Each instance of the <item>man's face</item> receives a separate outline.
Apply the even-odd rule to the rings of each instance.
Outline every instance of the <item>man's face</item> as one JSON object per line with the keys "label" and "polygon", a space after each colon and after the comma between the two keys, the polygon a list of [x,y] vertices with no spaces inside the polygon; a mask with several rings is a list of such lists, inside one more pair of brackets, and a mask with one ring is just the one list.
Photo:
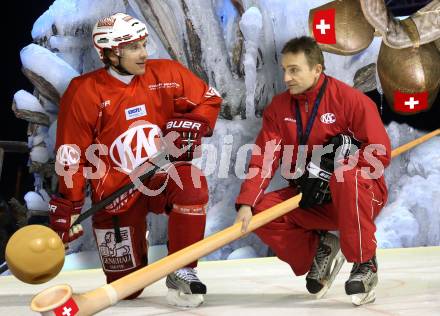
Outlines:
{"label": "man's face", "polygon": [[322,66],[318,64],[310,68],[306,58],[304,52],[295,53],[289,53],[283,54],[281,60],[282,66],[284,73],[284,80],[291,95],[300,94],[311,88],[318,80],[320,75],[322,71]]}
{"label": "man's face", "polygon": [[122,66],[130,73],[134,75],[140,75],[144,74],[145,70],[145,63],[147,59],[148,55],[146,49],[147,38],[139,41],[137,41],[129,44],[122,47],[121,52],[120,61]]}

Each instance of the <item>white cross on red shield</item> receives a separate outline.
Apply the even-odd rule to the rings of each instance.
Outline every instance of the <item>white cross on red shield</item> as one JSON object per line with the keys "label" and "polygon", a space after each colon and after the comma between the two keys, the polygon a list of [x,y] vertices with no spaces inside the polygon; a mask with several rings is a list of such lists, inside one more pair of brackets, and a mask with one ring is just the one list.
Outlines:
{"label": "white cross on red shield", "polygon": [[428,109],[428,91],[416,93],[403,93],[397,90],[394,93],[394,111],[398,113],[407,114],[415,114]]}
{"label": "white cross on red shield", "polygon": [[332,8],[334,9],[329,9],[316,11],[313,17],[313,35],[315,39],[318,43],[327,44],[336,44],[335,18],[336,13],[336,9]]}
{"label": "white cross on red shield", "polygon": [[63,305],[58,307],[59,308],[54,309],[54,314],[57,316],[73,316],[77,314],[79,310],[79,309],[73,298],[68,299]]}

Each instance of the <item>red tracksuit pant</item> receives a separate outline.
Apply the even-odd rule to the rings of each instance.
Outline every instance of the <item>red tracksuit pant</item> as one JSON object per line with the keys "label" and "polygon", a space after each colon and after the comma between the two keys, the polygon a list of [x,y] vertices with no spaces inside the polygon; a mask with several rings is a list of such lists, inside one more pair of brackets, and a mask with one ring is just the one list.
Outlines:
{"label": "red tracksuit pant", "polygon": [[[167,173],[158,173],[151,178],[145,186],[154,191],[164,186],[165,189],[159,194],[155,196],[141,195],[131,208],[117,215],[117,223],[122,241],[116,241],[114,216],[105,212],[99,212],[92,219],[95,237],[100,255],[103,270],[109,283],[143,267],[147,265],[146,216],[149,211],[157,214],[164,213],[168,214],[168,246],[169,254],[173,253],[203,239],[206,220],[206,205],[208,201],[208,189],[206,179],[200,169],[188,163],[175,165],[181,182],[182,188],[171,177],[167,178]],[[143,291],[139,291],[128,298],[135,298]],[[198,266],[196,261],[187,266],[192,267]]]}
{"label": "red tracksuit pant", "polygon": [[[344,171],[344,182],[337,182],[334,176],[330,180],[330,188],[333,202],[308,209],[297,208],[278,219],[256,230],[256,234],[271,248],[280,259],[288,263],[296,275],[302,275],[308,272],[315,256],[320,236],[315,231],[320,230],[339,230],[341,249],[348,262],[365,262],[374,256],[377,244],[374,234],[376,230],[374,220],[384,205],[386,197],[381,191],[376,180],[364,179],[359,169]],[[263,211],[298,194],[297,188],[288,187],[264,195],[253,211],[255,214]]]}

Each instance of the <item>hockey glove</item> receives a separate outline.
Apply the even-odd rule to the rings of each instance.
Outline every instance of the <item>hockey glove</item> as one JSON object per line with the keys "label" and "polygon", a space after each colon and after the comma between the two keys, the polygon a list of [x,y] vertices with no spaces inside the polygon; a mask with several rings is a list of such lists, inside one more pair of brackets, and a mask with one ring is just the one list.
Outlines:
{"label": "hockey glove", "polygon": [[347,135],[342,134],[338,134],[330,139],[326,145],[333,145],[332,149],[333,151],[332,153],[324,155],[329,158],[334,160],[336,165],[339,165],[342,161],[346,159],[351,155],[355,154],[355,153],[359,148],[361,144],[359,141]]}
{"label": "hockey glove", "polygon": [[340,134],[331,138],[325,146],[332,145],[332,152],[322,156],[320,163],[316,163],[312,161],[307,165],[305,174],[296,182],[300,191],[303,195],[301,200],[299,206],[303,208],[309,208],[315,205],[323,204],[331,201],[331,193],[329,187],[329,182],[334,169],[340,165],[346,159],[357,151],[361,143],[348,135]]}
{"label": "hockey glove", "polygon": [[64,199],[60,197],[53,196],[49,203],[49,215],[50,227],[59,235],[62,240],[64,244],[66,244],[78,238],[83,235],[83,230],[82,225],[78,224],[73,227],[70,226],[77,218],[80,215],[83,204],[83,201],[77,202],[72,202],[68,200]]}
{"label": "hockey glove", "polygon": [[306,173],[300,178],[297,181],[298,188],[302,195],[299,205],[302,208],[309,208],[315,205],[323,204],[331,201],[331,196],[329,187],[329,183],[333,170],[333,160],[322,156],[322,158],[319,166],[310,161],[306,168]]}
{"label": "hockey glove", "polygon": [[[171,154],[171,160],[176,161],[190,161],[195,158],[199,158],[201,155],[201,139],[210,132],[210,128],[207,119],[195,114],[187,113],[185,114],[178,115],[167,121],[164,133],[166,142],[169,136],[171,136],[172,141],[174,146],[168,146]],[[170,135],[170,134],[174,133],[174,135]]]}

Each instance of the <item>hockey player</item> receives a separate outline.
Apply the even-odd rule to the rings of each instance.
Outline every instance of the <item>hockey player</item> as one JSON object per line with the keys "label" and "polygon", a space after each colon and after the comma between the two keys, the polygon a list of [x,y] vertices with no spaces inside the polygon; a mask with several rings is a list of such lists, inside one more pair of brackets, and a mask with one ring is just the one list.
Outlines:
{"label": "hockey player", "polygon": [[[375,228],[374,220],[386,202],[387,190],[382,171],[390,162],[390,142],[374,103],[359,91],[325,74],[324,59],[320,48],[312,38],[304,36],[287,41],[282,51],[282,64],[287,91],[276,96],[264,111],[262,127],[256,140],[259,150],[254,151],[249,164],[249,170],[258,171],[257,176],[245,179],[236,202],[239,207],[236,221],[243,223],[241,230],[245,231],[252,216],[302,192],[302,196],[299,207],[286,215],[256,230],[257,235],[271,248],[280,259],[288,263],[296,275],[306,274],[306,286],[309,292],[321,297],[325,294],[346,258],[348,262],[353,262],[353,268],[345,285],[345,291],[356,305],[374,301],[374,288],[378,282],[377,271]],[[270,193],[265,193],[271,178],[281,162],[281,171],[285,174],[285,161],[292,161],[291,166],[297,173],[289,178],[290,186]],[[295,159],[303,147],[306,158],[305,169]],[[318,145],[332,145],[324,147],[323,155],[317,154]],[[329,232],[339,230],[339,237]],[[287,149],[295,145],[292,153]]]}
{"label": "hockey player", "polygon": [[[222,101],[217,92],[176,61],[168,60],[147,60],[146,44],[149,38],[146,24],[126,14],[118,13],[98,21],[93,30],[93,43],[105,67],[73,79],[61,100],[58,120],[57,143],[57,163],[62,164],[64,169],[75,170],[69,183],[68,175],[59,175],[59,197],[54,197],[50,202],[50,224],[67,244],[82,235],[82,227],[69,227],[81,212],[85,195],[86,175],[90,178],[92,201],[98,202],[129,182],[129,174],[158,151],[155,141],[159,134],[177,133],[176,146],[186,152],[174,158],[178,179],[165,172],[158,172],[144,184],[152,193],[149,197],[136,190],[132,190],[118,198],[110,206],[94,215],[92,221],[94,232],[107,282],[111,282],[147,265],[146,218],[147,212],[168,213],[168,249],[170,254],[203,239],[206,219],[206,206],[208,202],[208,190],[205,176],[191,162],[195,153],[194,148],[201,143],[201,138],[212,134]],[[194,262],[167,276],[166,284],[169,289],[168,300],[173,305],[190,307],[201,304],[207,287],[198,279],[195,268],[198,262]],[[140,295],[142,290],[126,298],[132,299]]]}

